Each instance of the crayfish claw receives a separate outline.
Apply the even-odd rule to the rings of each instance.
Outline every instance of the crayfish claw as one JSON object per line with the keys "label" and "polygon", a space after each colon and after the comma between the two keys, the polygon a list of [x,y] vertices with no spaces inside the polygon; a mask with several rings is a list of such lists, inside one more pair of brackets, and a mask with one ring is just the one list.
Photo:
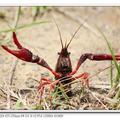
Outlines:
{"label": "crayfish claw", "polygon": [[20,50],[21,48],[22,50],[22,46],[17,39],[16,34],[13,30],[13,36],[14,42]]}
{"label": "crayfish claw", "polygon": [[9,49],[5,46],[1,45],[3,48],[4,49],[8,52],[15,56],[17,56],[19,53],[17,51],[13,51]]}
{"label": "crayfish claw", "polygon": [[29,62],[33,61],[32,60],[32,53],[27,49],[22,47],[22,48],[15,51],[14,49],[13,51],[9,49],[5,46],[1,45],[3,48],[4,49],[11,54],[22,60]]}
{"label": "crayfish claw", "polygon": [[23,47],[22,46],[17,39],[16,34],[13,30],[13,36],[14,42],[17,46],[18,48],[19,49],[15,51],[14,49],[13,51],[9,49],[5,46],[1,45],[3,48],[4,49],[11,54],[22,60],[29,62],[32,62],[32,56],[33,56],[32,52],[27,49]]}

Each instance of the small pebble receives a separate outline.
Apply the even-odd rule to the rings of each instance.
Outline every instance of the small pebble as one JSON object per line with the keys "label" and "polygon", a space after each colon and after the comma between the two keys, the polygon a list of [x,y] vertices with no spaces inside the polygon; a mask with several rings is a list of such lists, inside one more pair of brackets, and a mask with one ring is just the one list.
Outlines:
{"label": "small pebble", "polygon": [[120,52],[120,49],[118,49],[118,52]]}
{"label": "small pebble", "polygon": [[21,65],[25,65],[27,63],[23,62],[22,61]]}
{"label": "small pebble", "polygon": [[61,109],[59,110],[64,110],[64,107],[62,106],[58,107]]}
{"label": "small pebble", "polygon": [[108,77],[106,76],[102,76],[101,79],[106,79]]}
{"label": "small pebble", "polygon": [[35,89],[38,89],[38,86],[34,86]]}
{"label": "small pebble", "polygon": [[34,88],[34,85],[31,85],[28,87],[33,88]]}
{"label": "small pebble", "polygon": [[79,110],[79,107],[77,105],[76,110]]}
{"label": "small pebble", "polygon": [[5,80],[9,80],[9,78],[5,78]]}
{"label": "small pebble", "polygon": [[47,71],[43,72],[45,73],[41,73],[42,77],[46,77],[49,76],[49,72]]}
{"label": "small pebble", "polygon": [[5,60],[3,59],[5,58],[0,58],[0,64],[3,64]]}
{"label": "small pebble", "polygon": [[27,81],[24,83],[29,84],[29,81]]}
{"label": "small pebble", "polygon": [[39,71],[39,67],[37,66],[33,66],[32,69],[34,71]]}
{"label": "small pebble", "polygon": [[90,96],[90,94],[88,93],[85,95]]}
{"label": "small pebble", "polygon": [[45,92],[49,92],[49,88],[48,90],[46,87]]}
{"label": "small pebble", "polygon": [[110,64],[110,61],[105,61],[106,64]]}
{"label": "small pebble", "polygon": [[108,86],[112,84],[108,83],[104,85],[108,85]]}
{"label": "small pebble", "polygon": [[109,25],[105,25],[105,29],[110,29],[110,26]]}
{"label": "small pebble", "polygon": [[87,105],[83,105],[83,110],[87,110],[87,106],[88,107],[90,106],[86,104]]}
{"label": "small pebble", "polygon": [[97,8],[98,12],[103,12],[103,8],[99,7]]}
{"label": "small pebble", "polygon": [[17,77],[14,76],[14,80],[17,80]]}
{"label": "small pebble", "polygon": [[34,74],[34,77],[38,77],[38,74]]}
{"label": "small pebble", "polygon": [[89,10],[90,12],[94,12],[94,9],[90,7]]}
{"label": "small pebble", "polygon": [[40,49],[44,50],[46,49],[42,47]]}
{"label": "small pebble", "polygon": [[118,29],[115,29],[114,33],[118,35],[120,34],[120,29],[116,28]]}
{"label": "small pebble", "polygon": [[28,76],[32,76],[34,74],[30,73],[25,74]]}

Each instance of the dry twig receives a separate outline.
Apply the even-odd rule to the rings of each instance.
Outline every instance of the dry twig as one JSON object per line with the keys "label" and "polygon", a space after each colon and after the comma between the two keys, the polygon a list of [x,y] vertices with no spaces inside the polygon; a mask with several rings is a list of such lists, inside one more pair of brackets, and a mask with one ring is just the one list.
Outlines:
{"label": "dry twig", "polygon": [[10,85],[12,85],[12,80],[16,66],[17,62],[18,59],[16,57],[13,63],[11,68],[10,73],[9,79],[7,87],[7,108],[9,111],[10,107]]}
{"label": "dry twig", "polygon": [[89,90],[88,90],[93,97],[97,99],[95,100],[97,100],[103,105],[106,110],[109,110],[98,97],[93,93]]}
{"label": "dry twig", "polygon": [[12,64],[10,72],[9,81],[9,85],[12,85],[12,81],[14,73],[17,63],[18,59],[16,57]]}

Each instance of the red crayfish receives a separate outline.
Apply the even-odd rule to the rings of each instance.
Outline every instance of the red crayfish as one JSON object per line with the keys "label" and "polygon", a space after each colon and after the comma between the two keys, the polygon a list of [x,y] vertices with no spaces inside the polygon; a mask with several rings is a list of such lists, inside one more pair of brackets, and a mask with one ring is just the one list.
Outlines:
{"label": "red crayfish", "polygon": [[[66,92],[69,97],[71,94],[70,87],[71,89],[71,84],[69,84],[68,83],[72,82],[73,81],[78,78],[86,79],[85,80],[85,86],[86,84],[88,88],[89,86],[88,73],[86,72],[77,76],[73,78],[72,77],[77,71],[83,62],[87,59],[99,61],[106,60],[113,60],[112,55],[106,54],[98,54],[86,53],[81,55],[79,59],[75,70],[73,71],[72,72],[72,67],[70,57],[70,52],[68,52],[68,48],[70,44],[77,32],[83,24],[88,18],[82,23],[72,37],[68,44],[66,42],[65,47],[63,44],[59,28],[54,18],[53,18],[57,27],[59,33],[61,45],[62,47],[61,52],[58,52],[59,56],[56,66],[55,71],[52,69],[51,68],[44,59],[40,58],[39,56],[33,55],[33,53],[27,49],[23,47],[22,46],[17,39],[15,32],[13,30],[13,35],[14,43],[17,45],[18,49],[19,50],[13,51],[9,49],[5,46],[1,45],[4,49],[13,55],[20,59],[24,61],[35,63],[36,63],[41,66],[46,68],[52,72],[55,76],[56,81],[52,81],[45,78],[41,78],[39,88],[38,86],[38,90],[41,90],[40,102],[41,101],[43,92],[43,86],[49,84],[51,84],[50,89],[50,102],[52,99],[52,90],[55,85],[64,86],[62,85],[67,84],[69,85],[67,85],[62,88],[67,89]],[[120,55],[115,55],[116,60],[120,60]]]}

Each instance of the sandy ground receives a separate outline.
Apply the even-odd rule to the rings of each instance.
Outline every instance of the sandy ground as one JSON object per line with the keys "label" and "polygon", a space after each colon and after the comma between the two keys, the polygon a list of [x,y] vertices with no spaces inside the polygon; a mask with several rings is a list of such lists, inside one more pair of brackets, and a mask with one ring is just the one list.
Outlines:
{"label": "sandy ground", "polygon": [[[81,18],[84,20],[93,13],[94,13],[88,20],[80,29],[74,38],[70,45],[68,50],[71,52],[71,58],[73,70],[75,69],[78,60],[81,55],[85,53],[92,53],[96,54],[101,53],[106,53],[111,54],[106,43],[102,36],[94,26],[92,23],[93,22],[100,28],[105,35],[114,51],[115,54],[120,54],[120,39],[119,41],[120,35],[120,7],[53,7],[52,11],[51,11],[54,17],[57,22],[61,32],[64,45],[67,39],[68,42],[81,23],[78,19]],[[16,31],[17,36],[19,41],[23,46],[27,48],[35,54],[45,59],[52,69],[54,69],[57,61],[58,55],[57,53],[61,51],[61,46],[58,33],[57,28],[51,16],[48,12],[45,12],[43,16],[39,15],[36,17],[35,22],[42,21],[51,21],[51,22],[22,29]],[[36,64],[24,62],[25,61],[18,60],[12,81],[12,89],[15,93],[17,91],[15,90],[29,88],[37,90],[39,83],[32,79],[40,80],[41,76],[43,76],[49,79],[55,79],[51,72],[44,68]],[[15,62],[16,58],[2,49],[0,46],[0,85],[6,89],[5,83],[8,84],[9,77],[11,74],[11,70],[12,66]],[[97,92],[103,91],[103,95],[107,93],[106,91],[110,89],[110,69],[108,69],[95,76],[90,79],[90,87],[97,88],[92,91]],[[112,63],[109,61],[94,61],[86,60],[81,66],[78,71],[76,75],[78,75],[84,72],[88,72],[90,76],[96,73],[101,69],[103,69]],[[79,95],[75,95],[70,99],[74,104],[72,109],[107,109],[99,103],[94,97],[88,102],[83,101],[83,103],[78,102]],[[33,18],[31,15],[31,7],[22,7],[22,12],[21,10],[20,18],[18,23],[18,27],[33,22]],[[8,11],[5,15],[5,20],[8,21],[9,25],[12,25],[16,15],[16,11],[17,7],[3,7],[5,8],[0,7],[0,9],[5,9]],[[14,45],[12,37],[4,43],[2,43],[11,49],[16,49],[16,46]],[[0,109],[7,109],[5,104],[7,101],[5,97],[1,96],[0,97],[1,104]],[[9,29],[7,25],[4,22],[0,21],[0,30],[4,30]],[[9,33],[0,34],[0,40],[2,41]],[[16,102],[11,100],[11,109],[13,109]],[[114,67],[114,78],[116,75],[116,70]],[[51,109],[61,109],[52,106]],[[77,86],[73,85],[73,89],[75,90]],[[1,89],[0,94],[4,94]],[[112,108],[107,105],[108,109]],[[77,90],[80,90],[79,86]],[[98,91],[94,90],[99,89]],[[87,23],[87,28],[86,26]]]}

